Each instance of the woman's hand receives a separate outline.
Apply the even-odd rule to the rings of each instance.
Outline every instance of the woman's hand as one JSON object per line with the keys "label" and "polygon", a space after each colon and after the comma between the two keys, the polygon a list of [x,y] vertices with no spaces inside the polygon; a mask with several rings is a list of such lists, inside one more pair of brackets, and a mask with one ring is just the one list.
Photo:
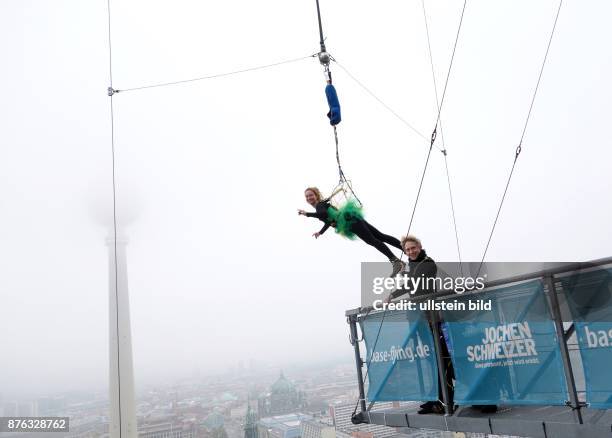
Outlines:
{"label": "woman's hand", "polygon": [[298,215],[305,215],[306,213],[304,210],[300,209],[298,209]]}
{"label": "woman's hand", "polygon": [[321,234],[319,233],[321,232],[315,232],[313,235],[314,238],[315,236],[315,239],[318,239]]}

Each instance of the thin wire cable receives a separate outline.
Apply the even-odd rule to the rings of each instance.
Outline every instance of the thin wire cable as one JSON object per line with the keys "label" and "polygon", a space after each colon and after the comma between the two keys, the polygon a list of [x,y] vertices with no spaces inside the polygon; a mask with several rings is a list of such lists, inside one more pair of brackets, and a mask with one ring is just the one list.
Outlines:
{"label": "thin wire cable", "polygon": [[315,54],[296,58],[288,59],[283,61],[237,70],[221,73],[204,76],[183,80],[168,82],[158,83],[147,85],[115,90],[114,91],[123,93],[127,92],[147,89],[170,86],[183,84],[217,78],[265,69],[273,67],[296,62],[318,56]]}
{"label": "thin wire cable", "polygon": [[337,129],[334,125],[333,128],[336,150],[336,157],[338,168],[339,176],[339,180],[338,187],[345,185],[348,189],[352,195],[362,208],[363,204],[358,197],[354,191],[350,182],[346,177],[342,168],[340,159],[339,150],[339,142],[338,138]]}
{"label": "thin wire cable", "polygon": [[[462,10],[460,19],[454,44],[450,62],[446,77],[443,93],[440,102],[435,126],[431,136],[431,142],[426,161],[417,193],[407,232],[406,234],[409,234],[413,221],[420,196],[431,153],[432,148],[435,143],[437,135],[437,129],[440,119],[442,108],[446,94],[447,88],[452,70],[452,68],[460,33],[462,26],[467,0],[464,0],[464,4]],[[403,258],[403,251],[400,258]]]}
{"label": "thin wire cable", "polygon": [[[371,362],[381,331],[387,312],[387,309],[385,309],[382,314],[381,323],[380,323],[370,356],[370,359],[366,361],[366,372],[363,378],[362,386],[363,385],[365,386]],[[352,416],[355,415],[361,399],[358,399],[357,403],[353,411]],[[366,318],[369,314],[371,310],[368,310],[363,318]],[[364,335],[362,331],[362,338]],[[371,404],[369,408],[371,408]]]}
{"label": "thin wire cable", "polygon": [[378,102],[393,115],[405,125],[423,139],[429,142],[429,138],[418,130],[411,124],[403,118],[394,110],[375,94],[366,86],[358,79],[352,74],[341,64],[335,59],[332,60],[356,83],[365,91]]}
{"label": "thin wire cable", "polygon": [[[447,151],[443,131],[443,125],[441,117],[439,118],[440,128],[440,132],[442,144],[442,151],[444,158],[446,172],[448,185],[450,202],[457,249],[459,264],[459,271],[462,275],[462,261],[459,241],[454,203],[452,193],[450,173],[448,168]],[[427,42],[432,74],[433,83],[437,109],[439,114],[441,110],[440,103],[438,98],[437,87],[433,57],[431,46],[429,30],[425,4],[425,0],[422,0],[422,6],[427,39]]]}
{"label": "thin wire cable", "polygon": [[[458,28],[454,44],[451,58],[447,74],[443,93],[439,108],[435,127],[431,135],[430,144],[424,168],[422,173],[420,182],[413,208],[407,232],[406,234],[409,234],[413,221],[423,185],[424,180],[430,159],[431,154],[437,135],[437,127],[440,120],[440,116],[447,88],[458,41],[463,20],[466,4],[466,0],[464,0],[464,3]],[[384,309],[377,336],[372,348],[372,352],[370,360],[367,363],[367,368],[363,383],[365,386],[365,380],[369,370],[371,359],[376,348],[379,336],[384,320],[384,318],[388,309]],[[400,260],[403,258],[404,253],[401,251]],[[356,408],[353,414],[356,412]]]}
{"label": "thin wire cable", "polygon": [[[363,378],[362,384],[364,385],[367,378],[370,366],[371,361],[376,348],[379,337],[386,315],[388,311],[388,308],[385,308],[382,315],[381,322],[379,326],[375,340],[370,355],[370,359],[366,361],[366,372]],[[433,141],[432,141],[429,149],[425,166],[422,176],[416,200],[414,206],[410,223],[407,234],[409,234],[410,229],[418,201],[418,198],[420,194],[427,167],[433,146]],[[358,400],[357,404],[352,414],[355,415],[357,408],[359,404],[360,400]],[[400,256],[400,261],[403,257],[403,250]],[[369,310],[365,315],[369,314]],[[372,405],[370,403],[370,408]]]}
{"label": "thin wire cable", "polygon": [[[419,186],[416,198],[414,203],[412,212],[406,235],[409,235],[411,228],[420,196],[424,180],[430,159],[431,154],[435,138],[432,137],[431,145],[430,146],[426,159]],[[403,258],[403,250],[400,259]]]}
{"label": "thin wire cable", "polygon": [[533,94],[525,122],[518,145],[515,152],[515,156],[505,187],[494,221],[491,231],[488,238],[478,270],[478,275],[484,262],[488,250],[500,215],[515,168],[517,161],[522,150],[522,144],[530,118],[541,80],[555,31],[563,2],[563,0],[560,0],[556,13],[551,33],[549,38],[547,47]]}
{"label": "thin wire cable", "polygon": [[454,204],[451,186],[450,172],[449,172],[447,159],[445,153],[445,163],[449,193],[450,202],[453,219],[454,232],[455,232],[457,250],[459,263],[459,272],[461,276],[463,274],[462,265],[462,260],[460,248],[459,239],[456,220]]}
{"label": "thin wire cable", "polygon": [[464,2],[462,10],[455,40],[447,74],[442,96],[439,107],[438,112],[436,123],[436,128],[440,120],[441,113],[442,109],[445,99],[447,89],[455,55],[460,33],[462,26],[467,0],[464,0]]}
{"label": "thin wire cable", "polygon": [[531,114],[537,93],[541,80],[549,52],[552,41],[556,28],[560,11],[564,0],[560,0],[557,10],[550,37],[548,43],[543,62],[539,74],[538,78],[529,109],[519,143],[521,145],[524,138]]}
{"label": "thin wire cable", "polygon": [[110,4],[110,0],[107,0],[108,26],[109,77],[110,118],[111,124],[111,143],[112,165],[112,183],[113,205],[113,238],[115,295],[116,309],[117,353],[118,401],[119,438],[122,436],[121,399],[121,385],[120,362],[120,346],[119,323],[118,275],[117,248],[117,225],[116,202],[116,182],[115,159],[114,128],[114,119],[113,96],[112,90],[113,88],[112,63],[111,13]]}

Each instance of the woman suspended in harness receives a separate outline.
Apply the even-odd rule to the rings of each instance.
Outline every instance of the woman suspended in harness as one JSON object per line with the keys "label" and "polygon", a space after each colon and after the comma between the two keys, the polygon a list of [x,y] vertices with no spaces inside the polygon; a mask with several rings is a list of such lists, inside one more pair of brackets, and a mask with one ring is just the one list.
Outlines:
{"label": "woman suspended in harness", "polygon": [[315,208],[316,212],[312,213],[299,209],[297,214],[309,217],[315,217],[325,223],[321,230],[312,234],[316,239],[321,235],[331,226],[335,228],[336,232],[350,239],[354,239],[358,237],[367,244],[374,247],[388,258],[394,267],[391,276],[394,277],[405,268],[405,264],[395,256],[386,244],[390,245],[401,250],[401,243],[397,238],[382,233],[364,219],[361,209],[354,201],[349,200],[345,205],[338,209],[331,205],[330,198],[323,198],[320,191],[317,187],[308,187],[305,191],[306,202]]}

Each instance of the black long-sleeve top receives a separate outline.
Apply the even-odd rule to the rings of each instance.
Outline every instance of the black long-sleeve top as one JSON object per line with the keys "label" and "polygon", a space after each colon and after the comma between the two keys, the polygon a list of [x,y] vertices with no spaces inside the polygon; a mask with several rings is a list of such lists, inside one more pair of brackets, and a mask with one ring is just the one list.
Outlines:
{"label": "black long-sleeve top", "polygon": [[336,209],[329,202],[325,201],[321,201],[316,204],[315,208],[316,212],[313,213],[308,211],[305,215],[308,217],[314,217],[325,223],[319,232],[319,234],[323,234],[330,226],[335,226],[334,222],[330,221],[328,211],[328,209]]}

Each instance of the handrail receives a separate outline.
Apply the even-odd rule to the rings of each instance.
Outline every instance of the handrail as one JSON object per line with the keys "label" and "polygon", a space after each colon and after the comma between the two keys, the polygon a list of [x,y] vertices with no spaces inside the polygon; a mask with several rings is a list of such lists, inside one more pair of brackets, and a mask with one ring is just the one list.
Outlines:
{"label": "handrail", "polygon": [[[570,399],[566,402],[575,415],[575,423],[583,424],[581,409],[585,404],[578,399],[574,373],[567,344],[569,337],[576,331],[573,323],[566,331],[564,328],[555,287],[555,276],[608,265],[612,265],[612,257],[608,257],[585,262],[569,262],[546,269],[494,280],[484,283],[484,288],[468,290],[460,295],[471,295],[481,292],[490,291],[495,288],[539,279],[542,283],[542,287],[548,288],[548,305],[557,335],[561,357],[564,367],[563,372],[568,389],[568,395]],[[345,312],[351,326],[351,334],[356,337],[357,322],[370,315],[373,310],[376,314],[391,311],[387,309],[375,309],[371,306],[350,309]],[[419,302],[458,295],[453,289],[439,292],[425,294],[410,297],[410,301]],[[364,383],[361,377],[361,369],[365,364],[361,358],[358,344],[355,349],[355,356],[358,373],[360,377],[360,400],[362,413],[366,412],[365,405]],[[440,376],[444,374],[443,360],[439,353],[440,348],[436,344],[436,362]],[[447,404],[448,395],[443,393],[444,403]],[[439,339],[439,334],[434,329],[435,341]],[[446,415],[452,415],[452,409],[446,409]],[[406,299],[400,296],[392,302],[395,302]],[[445,382],[440,382],[443,388]]]}
{"label": "handrail", "polygon": [[[518,275],[495,280],[486,283],[483,289],[477,290],[480,292],[494,287],[556,275],[569,272],[576,271],[608,264],[612,264],[612,257],[607,257],[586,262],[569,262],[565,265],[559,267],[541,270],[525,274]],[[431,293],[410,298],[411,301],[417,302],[446,297],[456,296],[455,291],[441,291],[439,292]],[[345,316],[358,315],[371,312],[375,309],[371,306],[366,306],[350,309],[345,312]],[[461,294],[475,293],[473,289]],[[393,301],[400,301],[406,298],[399,298]]]}

